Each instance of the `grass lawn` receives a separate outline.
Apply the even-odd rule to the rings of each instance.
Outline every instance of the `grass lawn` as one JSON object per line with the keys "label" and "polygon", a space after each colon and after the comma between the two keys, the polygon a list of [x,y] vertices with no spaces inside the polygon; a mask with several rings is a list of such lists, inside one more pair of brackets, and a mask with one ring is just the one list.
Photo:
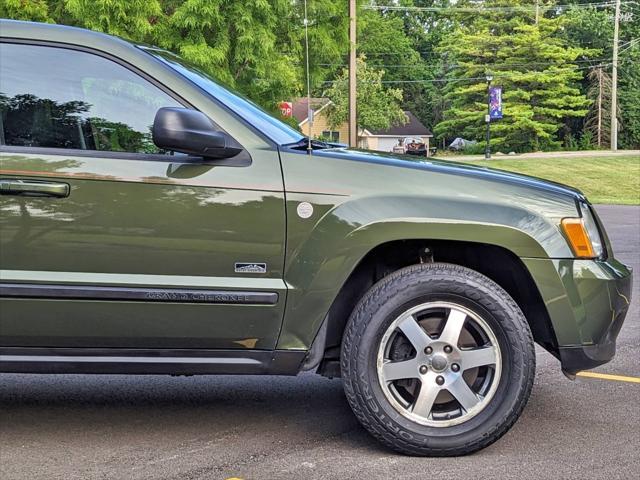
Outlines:
{"label": "grass lawn", "polygon": [[568,158],[564,157],[519,159],[499,158],[487,161],[473,161],[465,162],[473,165],[490,167],[515,172],[547,179],[572,186],[581,190],[592,203],[640,205],[640,156],[612,157],[594,157]]}

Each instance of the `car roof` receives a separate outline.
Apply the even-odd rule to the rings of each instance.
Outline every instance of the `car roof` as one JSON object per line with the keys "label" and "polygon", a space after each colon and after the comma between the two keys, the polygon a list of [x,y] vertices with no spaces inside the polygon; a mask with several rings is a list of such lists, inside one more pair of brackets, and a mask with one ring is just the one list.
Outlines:
{"label": "car roof", "polygon": [[0,38],[7,39],[37,40],[82,46],[115,54],[129,55],[138,50],[134,44],[121,38],[103,33],[81,28],[62,25],[14,20],[0,19]]}

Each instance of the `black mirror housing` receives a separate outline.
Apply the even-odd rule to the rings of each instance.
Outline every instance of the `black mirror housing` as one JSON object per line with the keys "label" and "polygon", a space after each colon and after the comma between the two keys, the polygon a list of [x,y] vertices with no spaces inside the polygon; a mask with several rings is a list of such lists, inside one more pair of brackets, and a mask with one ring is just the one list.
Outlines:
{"label": "black mirror housing", "polygon": [[173,107],[164,107],[159,109],[155,116],[152,132],[153,141],[156,146],[163,149],[206,158],[220,159],[232,157],[242,152],[242,147],[238,145],[224,132],[216,130],[209,118],[201,112],[192,109]]}

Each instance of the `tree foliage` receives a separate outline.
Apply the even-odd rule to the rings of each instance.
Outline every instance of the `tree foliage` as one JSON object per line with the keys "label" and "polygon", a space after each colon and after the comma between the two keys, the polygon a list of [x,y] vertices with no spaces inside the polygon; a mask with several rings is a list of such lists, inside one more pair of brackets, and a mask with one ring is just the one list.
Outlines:
{"label": "tree foliage", "polygon": [[[640,43],[630,44],[633,40],[640,37],[640,9],[633,5],[623,5],[623,16],[620,26],[620,42],[618,104],[619,145],[623,148],[640,148],[640,82]],[[605,75],[610,76],[614,26],[613,15],[613,8],[606,9],[584,6],[584,8],[571,8],[565,13],[567,20],[564,35],[570,45],[580,46],[595,49],[599,54],[591,66],[595,69],[602,67]],[[603,129],[606,139],[610,139],[610,120],[608,117]],[[583,88],[588,89],[591,85],[586,77]],[[576,2],[576,7],[589,2],[585,0]],[[587,70],[585,77],[590,76]]]}
{"label": "tree foliage", "polygon": [[[439,58],[432,50],[443,27],[440,23],[436,24],[429,23],[430,16],[417,12],[390,11],[381,13],[377,11],[364,10],[360,15],[358,34],[358,52],[366,57],[368,65],[385,71],[384,79],[388,82],[398,82],[396,86],[401,87],[403,94],[402,104],[404,109],[412,111],[427,125],[433,125],[441,119],[441,110],[439,103],[441,96],[436,84],[429,81],[415,82],[416,78],[431,80],[436,78],[440,63]],[[407,6],[413,6],[416,2],[412,0],[404,2]]]}
{"label": "tree foliage", "polygon": [[619,137],[619,143],[622,148],[630,148],[640,149],[640,45],[637,45],[630,50],[624,58],[621,69],[619,89],[619,99],[621,131]]}
{"label": "tree foliage", "polygon": [[87,28],[137,40],[144,40],[152,37],[153,23],[162,15],[159,0],[128,0],[124,2],[109,0],[65,0],[64,9],[72,19]]}
{"label": "tree foliage", "polygon": [[[358,0],[358,53],[367,59],[363,67],[369,80],[360,82],[359,109],[364,112],[360,122],[375,124],[399,121],[398,108],[410,110],[445,141],[458,136],[483,141],[486,106],[486,83],[482,80],[489,69],[495,78],[494,84],[504,86],[504,119],[492,125],[494,147],[502,149],[524,150],[556,148],[570,136],[580,138],[586,130],[584,116],[591,107],[588,73],[602,65],[604,74],[610,72],[613,23],[611,6],[594,7],[591,0],[540,0],[540,17],[537,25],[532,0]],[[292,100],[306,93],[303,0],[0,0],[0,17],[66,24],[94,29],[170,49],[213,76],[273,111],[280,100]],[[313,96],[332,95],[339,105],[344,97],[344,69],[349,48],[347,2],[343,0],[308,0],[310,77]],[[620,146],[640,148],[640,42],[627,43],[640,36],[640,8],[626,3],[622,10],[627,14],[620,28],[621,51],[619,75]],[[364,8],[375,4],[411,7],[436,7],[438,11],[385,9],[375,10]],[[459,7],[470,7],[473,12],[460,12]],[[384,110],[391,100],[392,111]]]}
{"label": "tree foliage", "polygon": [[[402,125],[408,120],[401,107],[402,93],[401,89],[385,88],[382,83],[384,71],[370,68],[362,57],[357,60],[357,78],[358,86],[356,98],[358,106],[357,113],[357,125],[359,129],[379,130],[388,128],[393,125]],[[348,71],[344,69],[332,86],[326,92],[327,96],[332,102],[327,108],[327,118],[332,129],[348,120]]]}
{"label": "tree foliage", "polygon": [[0,0],[0,17],[21,20],[44,22],[50,22],[49,7],[47,0]]}
{"label": "tree foliage", "polygon": [[[487,99],[487,74],[492,74],[495,84],[503,87],[503,119],[492,125],[492,144],[495,148],[519,151],[559,148],[558,134],[568,117],[584,117],[590,102],[581,92],[579,82],[583,75],[575,61],[590,54],[589,50],[579,47],[570,47],[558,33],[564,25],[563,17],[548,18],[541,16],[537,25],[529,13],[516,10],[496,22],[491,16],[481,14],[460,23],[439,48],[440,52],[448,54],[453,65],[446,90],[446,97],[451,103],[443,121],[436,126],[436,134],[451,136],[456,134],[473,139],[481,139],[484,131]],[[502,7],[524,2],[494,0],[485,2],[487,6]]]}

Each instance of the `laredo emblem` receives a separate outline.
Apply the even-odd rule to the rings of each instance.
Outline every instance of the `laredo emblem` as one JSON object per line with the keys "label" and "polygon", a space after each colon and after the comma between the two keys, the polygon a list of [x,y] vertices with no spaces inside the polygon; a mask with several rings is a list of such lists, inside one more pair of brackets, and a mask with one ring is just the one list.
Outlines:
{"label": "laredo emblem", "polygon": [[267,273],[267,268],[266,263],[235,263],[235,273]]}

